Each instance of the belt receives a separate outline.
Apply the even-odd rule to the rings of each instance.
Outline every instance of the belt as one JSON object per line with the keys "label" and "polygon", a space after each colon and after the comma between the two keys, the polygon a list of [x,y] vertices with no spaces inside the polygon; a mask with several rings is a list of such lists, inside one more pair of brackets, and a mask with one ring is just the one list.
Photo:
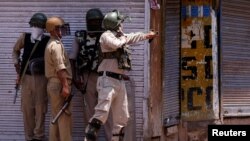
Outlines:
{"label": "belt", "polygon": [[[121,74],[111,72],[107,71],[105,71],[106,76],[108,76],[116,79],[121,80],[123,79],[123,75]],[[100,71],[102,72],[98,72],[99,76],[103,76],[104,75],[104,71]]]}

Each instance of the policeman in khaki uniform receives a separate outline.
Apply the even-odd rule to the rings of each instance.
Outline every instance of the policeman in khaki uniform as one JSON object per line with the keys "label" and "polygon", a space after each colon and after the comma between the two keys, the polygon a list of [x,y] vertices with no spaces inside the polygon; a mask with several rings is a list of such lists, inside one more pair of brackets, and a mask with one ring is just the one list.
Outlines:
{"label": "policeman in khaki uniform", "polygon": [[87,140],[92,141],[96,141],[96,136],[100,128],[106,121],[109,114],[110,108],[112,107],[113,128],[112,131],[112,141],[123,141],[123,129],[127,124],[129,116],[127,96],[124,79],[125,78],[127,79],[125,72],[131,70],[131,58],[128,46],[130,44],[136,43],[147,39],[151,39],[155,37],[156,33],[152,32],[146,33],[137,33],[123,34],[123,26],[122,24],[126,17],[120,14],[119,10],[115,10],[106,14],[103,20],[103,25],[106,31],[101,35],[100,39],[100,43],[102,54],[103,59],[101,63],[98,68],[99,77],[97,81],[98,103],[95,108],[95,113],[90,120],[85,132],[86,132],[87,136]]}
{"label": "policeman in khaki uniform", "polygon": [[[63,19],[59,17],[52,17],[47,20],[46,25],[46,30],[50,33],[51,37],[47,45],[45,52],[45,74],[48,80],[47,89],[48,95],[50,99],[51,105],[51,110],[52,118],[54,118],[63,106],[65,100],[70,96],[71,90],[71,86],[72,74],[70,62],[61,40],[62,36],[66,33],[66,27]],[[55,124],[50,124],[49,141],[72,141],[72,128],[71,103],[68,108],[63,113],[59,118]]]}
{"label": "policeman in khaki uniform", "polygon": [[[72,64],[73,78],[74,83],[76,87],[82,92],[84,99],[84,105],[83,110],[84,114],[84,123],[88,123],[89,119],[93,116],[95,106],[97,103],[98,93],[97,95],[96,85],[98,76],[97,69],[100,62],[99,53],[100,55],[100,48],[99,41],[100,37],[103,32],[102,25],[103,15],[100,9],[95,8],[87,10],[86,17],[87,30],[79,30],[75,32],[75,38],[72,45],[72,50],[69,57]],[[105,137],[107,141],[111,141],[112,134],[111,134],[110,130],[112,130],[112,120],[109,116],[108,120],[104,126]]]}
{"label": "policeman in khaki uniform", "polygon": [[[31,29],[31,33],[24,33],[19,37],[14,46],[12,54],[13,59],[16,70],[18,77],[17,83],[21,85],[21,108],[23,115],[25,138],[28,141],[40,141],[44,139],[45,134],[44,129],[45,115],[47,111],[47,106],[48,102],[46,89],[47,81],[44,74],[44,54],[46,45],[50,37],[44,35],[45,24],[47,19],[46,15],[42,13],[35,13],[31,18],[29,22]],[[20,65],[19,58],[23,48],[23,53]]]}

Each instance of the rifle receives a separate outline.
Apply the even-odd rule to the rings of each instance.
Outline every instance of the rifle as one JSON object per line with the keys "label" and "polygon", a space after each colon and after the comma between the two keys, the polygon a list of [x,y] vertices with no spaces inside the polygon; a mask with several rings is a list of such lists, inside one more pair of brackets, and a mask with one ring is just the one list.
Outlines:
{"label": "rifle", "polygon": [[62,107],[55,117],[51,122],[53,124],[54,124],[65,110],[67,108],[68,108],[69,105],[72,99],[73,95],[72,93],[64,102],[63,106]]}
{"label": "rifle", "polygon": [[[38,45],[40,41],[37,41],[34,46],[32,50],[26,63],[23,71],[18,81],[20,82],[16,82],[16,86],[15,87],[16,91],[13,102],[15,104],[16,103],[16,99],[18,94],[19,87],[20,87],[19,83],[21,83],[27,69],[29,62],[30,59],[35,50]],[[20,61],[19,59],[18,62]]]}
{"label": "rifle", "polygon": [[20,85],[17,83],[16,84],[15,88],[16,92],[14,97],[13,104],[17,103],[16,102],[16,98],[17,98]]}

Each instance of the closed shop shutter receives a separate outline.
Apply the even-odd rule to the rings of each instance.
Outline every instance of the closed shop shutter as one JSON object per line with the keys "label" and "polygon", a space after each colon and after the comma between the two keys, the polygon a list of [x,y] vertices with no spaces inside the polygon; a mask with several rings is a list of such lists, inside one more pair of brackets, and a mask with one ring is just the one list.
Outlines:
{"label": "closed shop shutter", "polygon": [[[0,102],[0,141],[8,141],[12,140],[19,141],[24,141],[24,136],[22,114],[20,110],[20,93],[19,91],[16,104],[13,104],[13,99],[15,92],[15,80],[16,76],[11,58],[12,49],[15,42],[21,32],[29,32],[29,27],[28,22],[31,16],[36,12],[44,12],[48,17],[53,16],[61,16],[65,21],[70,23],[71,35],[63,38],[64,46],[69,53],[72,41],[76,30],[86,29],[85,16],[88,9],[93,8],[100,8],[104,13],[104,14],[116,8],[126,15],[131,16],[132,20],[130,24],[127,20],[124,24],[125,32],[144,31],[148,28],[149,22],[144,19],[148,16],[145,8],[148,1],[144,0],[121,0],[117,1],[105,0],[94,0],[96,1],[88,0],[74,0],[68,1],[64,0],[56,1],[45,0],[41,1],[32,0],[28,1],[15,0],[9,1],[2,0],[0,3],[0,60],[0,95],[1,93]],[[128,83],[128,94],[131,99],[133,106],[130,111],[133,112],[132,116],[135,120],[133,127],[136,140],[141,140],[143,135],[143,106],[144,94],[148,89],[143,87],[148,80],[145,80],[147,72],[145,65],[148,59],[146,55],[148,51],[147,46],[148,46],[147,42],[140,42],[134,46],[132,56],[134,58],[132,62],[133,68],[131,72],[129,72],[130,77],[134,80],[133,83]],[[75,96],[73,98],[73,141],[83,141],[85,123],[83,123],[83,104],[81,94],[74,89]],[[48,111],[46,119],[46,135],[48,138],[49,119],[50,111]],[[104,141],[103,132],[101,129],[100,141]]]}
{"label": "closed shop shutter", "polygon": [[221,30],[221,89],[221,93],[223,100],[222,104],[223,108],[222,114],[226,117],[235,116],[250,116],[250,108],[249,110],[250,102],[250,66],[250,55],[249,57],[250,47],[249,49],[250,42],[249,38],[250,32],[250,15],[249,11],[250,5],[250,1],[246,0],[221,0],[221,25],[220,23]]}
{"label": "closed shop shutter", "polygon": [[179,88],[180,82],[179,84],[180,68],[180,15],[180,1],[178,0],[167,0],[166,3],[166,8],[165,12],[166,17],[165,22],[165,39],[164,58],[163,91],[163,97],[164,99],[163,108],[164,126],[170,126],[178,123],[180,105],[179,100]]}

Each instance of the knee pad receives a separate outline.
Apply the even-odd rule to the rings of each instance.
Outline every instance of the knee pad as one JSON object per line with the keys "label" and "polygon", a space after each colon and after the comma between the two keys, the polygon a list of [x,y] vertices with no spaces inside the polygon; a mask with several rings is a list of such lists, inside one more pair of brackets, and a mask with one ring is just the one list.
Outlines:
{"label": "knee pad", "polygon": [[93,120],[92,118],[92,120],[88,125],[86,129],[86,138],[90,141],[95,141],[97,137],[97,134],[102,124],[103,123],[99,120],[94,118]]}

